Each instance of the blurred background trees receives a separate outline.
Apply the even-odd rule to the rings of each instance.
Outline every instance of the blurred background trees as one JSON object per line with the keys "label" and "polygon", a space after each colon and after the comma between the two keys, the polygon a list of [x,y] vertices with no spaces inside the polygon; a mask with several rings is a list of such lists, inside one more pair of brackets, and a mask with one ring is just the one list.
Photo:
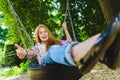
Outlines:
{"label": "blurred background trees", "polygon": [[[68,14],[69,13],[65,14],[66,10],[66,4],[67,0],[66,1],[60,0],[0,0],[0,61],[1,67],[4,66],[8,66],[19,65],[21,61],[22,60],[19,60],[15,54],[16,47],[15,49],[14,44],[14,43],[18,43],[19,44],[25,48],[29,48],[33,46],[30,45],[35,43],[34,42],[34,31],[38,24],[44,24],[52,31],[53,35],[54,35],[59,39],[61,38],[62,28],[61,26],[64,20],[64,19],[66,15],[66,21],[68,25],[68,29],[73,39],[73,35],[71,26],[70,21],[70,16],[69,18]],[[114,1],[110,0],[91,0],[93,1],[87,0],[69,0],[69,7],[72,20],[74,29],[75,31],[76,37],[78,42],[85,40],[91,36],[102,31],[107,27],[114,17],[119,11],[120,9],[119,5],[120,1],[118,0]],[[63,34],[62,39],[65,39],[65,35],[64,36]],[[30,37],[33,42],[33,43],[29,40]],[[12,6],[12,10],[11,8]]]}

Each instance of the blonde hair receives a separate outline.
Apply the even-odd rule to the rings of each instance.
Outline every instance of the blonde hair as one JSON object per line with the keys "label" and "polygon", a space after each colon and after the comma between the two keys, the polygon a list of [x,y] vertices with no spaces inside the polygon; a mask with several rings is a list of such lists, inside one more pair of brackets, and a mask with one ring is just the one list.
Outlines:
{"label": "blonde hair", "polygon": [[35,39],[36,43],[41,43],[41,39],[39,37],[39,29],[42,28],[46,28],[44,29],[48,32],[48,36],[49,38],[45,44],[46,44],[46,50],[48,50],[49,49],[51,45],[57,44],[61,45],[60,41],[56,39],[45,25],[41,24],[39,24],[36,29],[35,32]]}

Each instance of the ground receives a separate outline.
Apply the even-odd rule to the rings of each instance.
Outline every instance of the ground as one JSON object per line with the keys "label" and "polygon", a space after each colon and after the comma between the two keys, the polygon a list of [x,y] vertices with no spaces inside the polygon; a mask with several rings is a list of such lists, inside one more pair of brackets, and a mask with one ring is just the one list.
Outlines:
{"label": "ground", "polygon": [[[108,68],[103,64],[99,63],[97,63],[95,67],[87,74],[83,76],[80,80],[120,80],[120,69],[115,70],[117,71],[113,70],[112,70]],[[24,73],[18,76],[14,76],[10,78],[2,79],[5,80],[29,80],[27,72]]]}
{"label": "ground", "polygon": [[96,65],[91,71],[91,72],[83,76],[80,80],[120,80],[120,69],[114,70],[109,69],[108,67],[103,64],[100,63],[96,64]]}

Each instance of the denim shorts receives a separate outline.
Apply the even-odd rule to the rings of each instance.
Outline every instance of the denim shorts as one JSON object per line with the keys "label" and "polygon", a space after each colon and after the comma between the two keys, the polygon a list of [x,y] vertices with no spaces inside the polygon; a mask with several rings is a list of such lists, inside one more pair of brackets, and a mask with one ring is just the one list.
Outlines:
{"label": "denim shorts", "polygon": [[59,45],[54,45],[50,47],[50,48],[43,59],[43,62],[47,64],[52,64],[57,63],[69,66],[76,66],[76,65],[72,57],[71,53],[71,49],[73,45],[78,44],[78,42],[71,42],[66,44],[65,44],[61,46]]}

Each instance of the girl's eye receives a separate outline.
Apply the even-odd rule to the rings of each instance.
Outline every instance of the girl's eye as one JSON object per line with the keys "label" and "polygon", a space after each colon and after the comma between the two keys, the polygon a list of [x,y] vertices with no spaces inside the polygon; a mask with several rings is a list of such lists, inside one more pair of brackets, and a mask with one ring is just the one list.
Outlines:
{"label": "girl's eye", "polygon": [[44,33],[47,33],[47,31],[44,31]]}
{"label": "girl's eye", "polygon": [[38,33],[41,34],[42,34],[42,32]]}

